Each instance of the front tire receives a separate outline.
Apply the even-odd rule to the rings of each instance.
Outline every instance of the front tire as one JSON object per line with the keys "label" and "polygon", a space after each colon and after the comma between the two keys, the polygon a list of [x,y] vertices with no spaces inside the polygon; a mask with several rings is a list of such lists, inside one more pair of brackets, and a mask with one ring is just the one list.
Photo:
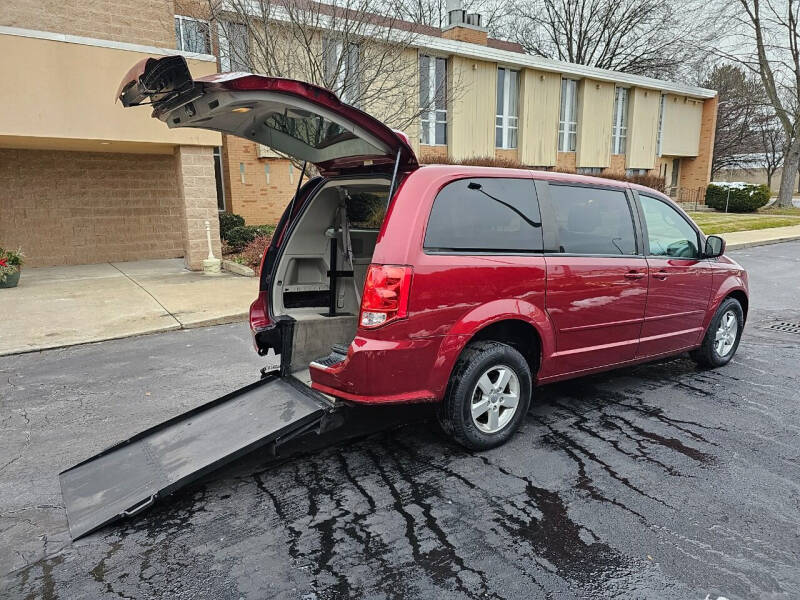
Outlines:
{"label": "front tire", "polygon": [[738,348],[744,324],[744,314],[740,303],[735,298],[727,298],[720,305],[710,323],[700,347],[689,354],[700,366],[714,368],[727,364],[734,356]]}
{"label": "front tire", "polygon": [[532,381],[531,371],[525,358],[513,347],[499,342],[485,341],[469,344],[461,354],[453,371],[445,397],[438,409],[439,421],[444,431],[458,443],[471,450],[485,450],[504,444],[519,427],[524,419],[530,404]]}

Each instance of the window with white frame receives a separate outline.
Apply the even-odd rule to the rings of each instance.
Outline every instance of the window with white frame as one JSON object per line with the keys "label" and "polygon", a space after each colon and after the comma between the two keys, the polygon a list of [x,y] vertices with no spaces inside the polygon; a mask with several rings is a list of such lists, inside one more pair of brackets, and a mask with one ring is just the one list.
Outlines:
{"label": "window with white frame", "polygon": [[498,68],[497,91],[496,138],[496,147],[506,149],[512,149],[517,147],[518,127],[518,71],[505,68]]}
{"label": "window with white frame", "polygon": [[612,129],[612,154],[625,154],[626,148],[628,109],[628,99],[629,89],[616,86],[613,116]]}
{"label": "window with white frame", "polygon": [[249,53],[249,36],[247,26],[241,23],[223,21],[218,24],[220,63],[222,72],[251,71]]}
{"label": "window with white frame", "polygon": [[447,63],[447,59],[425,55],[420,55],[419,60],[420,77],[421,143],[427,145],[447,145]]}
{"label": "window with white frame", "polygon": [[561,94],[561,101],[558,138],[558,150],[561,152],[572,152],[576,151],[577,131],[577,81],[572,79],[562,79]]}
{"label": "window with white frame", "polygon": [[204,54],[210,54],[210,46],[209,26],[207,21],[176,15],[174,21],[175,25],[176,41],[177,48],[183,51]]}
{"label": "window with white frame", "polygon": [[358,107],[360,96],[360,47],[358,43],[334,37],[325,37],[323,41],[324,79],[332,91],[338,95],[341,101]]}
{"label": "window with white frame", "polygon": [[658,123],[657,136],[657,155],[662,156],[663,125],[665,105],[665,97],[666,97],[663,93],[660,98],[660,106]]}

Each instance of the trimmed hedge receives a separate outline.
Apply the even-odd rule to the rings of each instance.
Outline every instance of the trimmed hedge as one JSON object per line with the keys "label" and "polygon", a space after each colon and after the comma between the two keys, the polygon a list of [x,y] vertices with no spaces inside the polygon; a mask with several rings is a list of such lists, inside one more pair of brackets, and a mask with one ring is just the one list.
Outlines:
{"label": "trimmed hedge", "polygon": [[245,222],[244,218],[239,215],[225,212],[221,212],[219,215],[219,222],[220,236],[223,240],[227,240],[227,237],[230,230],[236,227],[244,226]]}
{"label": "trimmed hedge", "polygon": [[767,185],[741,184],[726,186],[709,184],[706,191],[706,205],[721,211],[726,211],[726,202],[728,212],[744,213],[753,212],[767,204],[770,198],[770,189]]}
{"label": "trimmed hedge", "polygon": [[272,225],[262,225],[260,226],[239,226],[231,228],[227,233],[227,237],[223,238],[235,253],[241,251],[257,237],[266,236],[271,237],[276,227]]}

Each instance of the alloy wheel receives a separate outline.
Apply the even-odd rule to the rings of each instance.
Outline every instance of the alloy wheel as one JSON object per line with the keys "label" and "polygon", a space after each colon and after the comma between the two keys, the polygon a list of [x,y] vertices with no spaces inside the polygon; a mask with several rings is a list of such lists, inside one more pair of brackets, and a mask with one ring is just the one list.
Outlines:
{"label": "alloy wheel", "polygon": [[725,357],[730,353],[736,342],[738,331],[738,318],[732,309],[725,312],[720,320],[718,328],[715,334],[714,347],[717,354],[721,357]]}
{"label": "alloy wheel", "polygon": [[481,432],[491,434],[501,431],[511,420],[516,412],[520,397],[520,386],[519,379],[514,370],[505,365],[497,365],[489,368],[481,375],[472,393],[471,412],[473,422]]}

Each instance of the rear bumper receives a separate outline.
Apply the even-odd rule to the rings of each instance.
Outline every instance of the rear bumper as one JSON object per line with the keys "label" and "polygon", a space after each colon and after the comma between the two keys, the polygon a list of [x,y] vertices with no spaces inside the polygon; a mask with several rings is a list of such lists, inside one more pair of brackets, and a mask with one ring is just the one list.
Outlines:
{"label": "rear bumper", "polygon": [[328,367],[314,363],[310,365],[312,388],[335,397],[360,404],[385,404],[431,402],[441,399],[449,373],[442,375],[435,365],[442,338],[420,338],[388,341],[369,339],[357,336],[352,343],[344,360]]}

